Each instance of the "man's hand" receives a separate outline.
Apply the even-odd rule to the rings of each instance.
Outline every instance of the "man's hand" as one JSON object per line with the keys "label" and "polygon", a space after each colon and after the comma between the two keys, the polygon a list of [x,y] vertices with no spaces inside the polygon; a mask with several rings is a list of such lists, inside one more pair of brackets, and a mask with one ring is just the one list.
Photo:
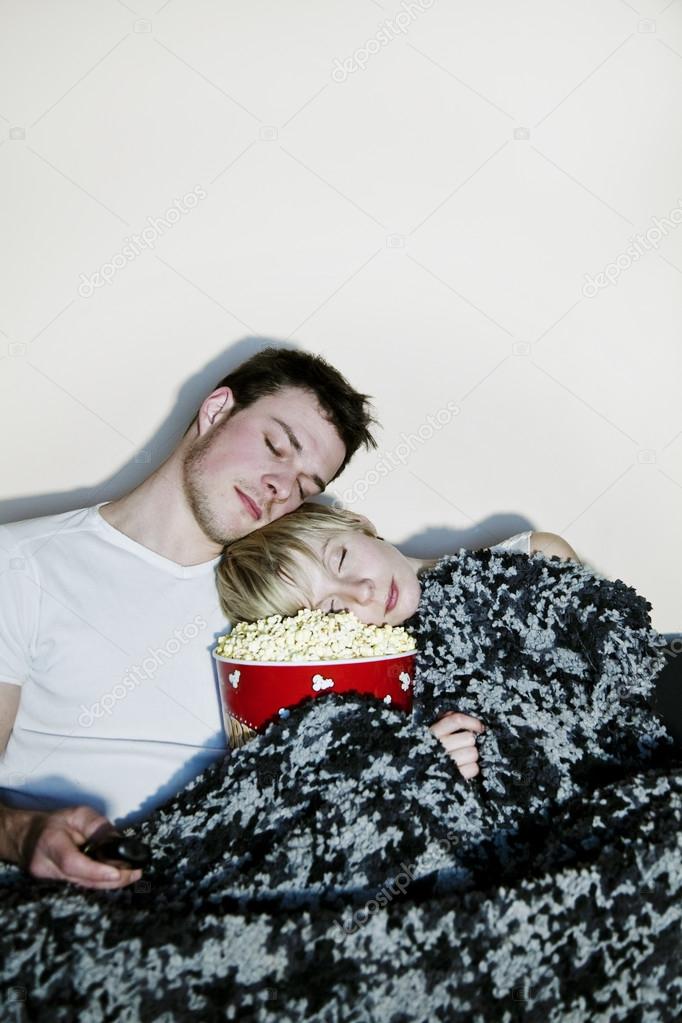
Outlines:
{"label": "man's hand", "polygon": [[108,823],[107,818],[87,806],[76,806],[50,812],[2,809],[2,822],[5,832],[3,844],[9,851],[7,858],[16,863],[34,877],[49,880],[68,881],[85,888],[102,889],[120,888],[139,880],[142,875],[141,869],[118,868],[92,859],[78,849],[101,825]]}
{"label": "man's hand", "polygon": [[484,725],[476,718],[459,712],[449,712],[428,728],[439,739],[451,758],[456,762],[461,774],[468,779],[475,777],[479,773],[478,758],[478,751],[475,744],[475,732],[482,733],[485,729]]}

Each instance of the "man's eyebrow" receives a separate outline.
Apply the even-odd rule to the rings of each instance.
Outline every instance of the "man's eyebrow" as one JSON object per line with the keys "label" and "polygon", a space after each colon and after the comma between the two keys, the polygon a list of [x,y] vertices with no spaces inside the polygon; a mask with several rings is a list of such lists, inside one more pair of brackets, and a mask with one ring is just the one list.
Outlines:
{"label": "man's eyebrow", "polygon": [[302,447],[297,438],[287,423],[273,416],[272,419],[280,425],[285,432],[292,446],[296,451],[297,453],[301,453]]}
{"label": "man's eyebrow", "polygon": [[[298,439],[288,424],[275,416],[270,417],[283,429],[287,436],[289,441],[296,452],[301,453],[303,449]],[[320,477],[314,474],[310,474],[319,489],[319,493],[323,493],[326,489],[326,485]]]}

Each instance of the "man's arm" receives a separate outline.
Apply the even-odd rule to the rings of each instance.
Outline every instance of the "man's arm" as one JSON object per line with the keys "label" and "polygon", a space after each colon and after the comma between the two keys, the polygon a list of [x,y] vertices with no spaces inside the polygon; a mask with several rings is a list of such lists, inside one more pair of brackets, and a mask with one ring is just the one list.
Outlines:
{"label": "man's arm", "polygon": [[17,716],[21,694],[21,686],[0,681],[0,755],[5,751],[12,730]]}
{"label": "man's arm", "polygon": [[[15,863],[19,862],[19,836],[25,816],[15,810],[0,804],[0,859]],[[17,715],[21,696],[21,686],[3,682],[0,685],[0,754],[5,752]]]}
{"label": "man's arm", "polygon": [[[0,859],[20,866],[33,876],[46,879],[71,881],[84,887],[101,889],[122,887],[141,878],[141,870],[120,869],[97,862],[84,855],[78,848],[107,818],[90,807],[78,806],[50,812],[12,808],[0,803]],[[4,753],[17,717],[21,696],[21,686],[8,683],[0,683],[0,753]]]}
{"label": "man's arm", "polygon": [[549,532],[532,532],[530,539],[530,554],[541,552],[547,557],[557,556],[563,559],[575,561],[581,563],[576,553],[570,545],[560,535]]}

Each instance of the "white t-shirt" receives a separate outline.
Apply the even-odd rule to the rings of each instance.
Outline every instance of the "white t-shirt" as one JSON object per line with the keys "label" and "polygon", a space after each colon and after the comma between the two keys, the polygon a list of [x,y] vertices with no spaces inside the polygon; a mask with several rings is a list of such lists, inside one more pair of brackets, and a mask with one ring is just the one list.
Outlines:
{"label": "white t-shirt", "polygon": [[0,801],[10,806],[47,809],[87,803],[121,826],[141,820],[227,751],[217,679],[211,651],[218,636],[231,628],[220,610],[214,571],[219,559],[185,568],[140,545],[105,521],[98,511],[104,502],[92,507],[0,526],[0,681],[23,686],[18,715],[5,752],[0,759]]}

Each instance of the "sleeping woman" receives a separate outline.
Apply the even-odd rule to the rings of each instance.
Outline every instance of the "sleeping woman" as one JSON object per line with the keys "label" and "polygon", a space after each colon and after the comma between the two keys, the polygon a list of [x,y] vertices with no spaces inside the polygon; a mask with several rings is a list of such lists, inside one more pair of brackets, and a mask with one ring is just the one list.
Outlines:
{"label": "sleeping woman", "polygon": [[[331,613],[349,607],[364,623],[402,625],[416,645],[412,710],[409,714],[369,694],[329,690],[283,708],[258,734],[219,760],[140,827],[139,838],[153,847],[173,920],[184,903],[215,919],[265,900],[251,920],[280,919],[279,908],[306,907],[287,925],[307,959],[311,954],[308,923],[322,906],[369,904],[388,880],[405,874],[411,882],[406,897],[422,900],[490,887],[536,869],[534,856],[542,855],[537,877],[612,843],[616,831],[629,837],[640,825],[644,800],[649,821],[660,815],[660,790],[640,773],[669,739],[647,703],[663,639],[652,630],[646,600],[621,581],[598,578],[558,538],[529,535],[513,538],[499,549],[461,550],[434,563],[404,556],[379,536],[365,517],[313,504],[307,504],[227,547],[218,567],[218,584],[226,617],[248,621],[310,607]],[[407,922],[397,969],[414,956],[415,934]],[[383,944],[389,925],[378,920],[365,939],[367,949]],[[355,959],[341,947],[340,971],[346,976]],[[278,930],[268,947],[280,948],[285,931]],[[438,954],[449,970],[448,949],[440,943]],[[445,907],[434,901],[433,925]]]}
{"label": "sleeping woman", "polygon": [[[292,513],[226,546],[216,576],[223,611],[232,622],[253,621],[273,614],[292,615],[303,607],[331,612],[350,610],[364,624],[397,626],[411,618],[419,607],[422,576],[439,564],[440,559],[424,560],[406,555],[377,535],[374,525],[364,515],[308,502]],[[451,711],[429,726],[465,778],[470,779],[479,773],[476,736],[484,731],[484,724],[472,715]],[[574,551],[559,535],[545,532],[528,532],[515,535],[492,548],[580,561]],[[241,744],[257,734],[234,720],[230,721],[232,745]]]}

